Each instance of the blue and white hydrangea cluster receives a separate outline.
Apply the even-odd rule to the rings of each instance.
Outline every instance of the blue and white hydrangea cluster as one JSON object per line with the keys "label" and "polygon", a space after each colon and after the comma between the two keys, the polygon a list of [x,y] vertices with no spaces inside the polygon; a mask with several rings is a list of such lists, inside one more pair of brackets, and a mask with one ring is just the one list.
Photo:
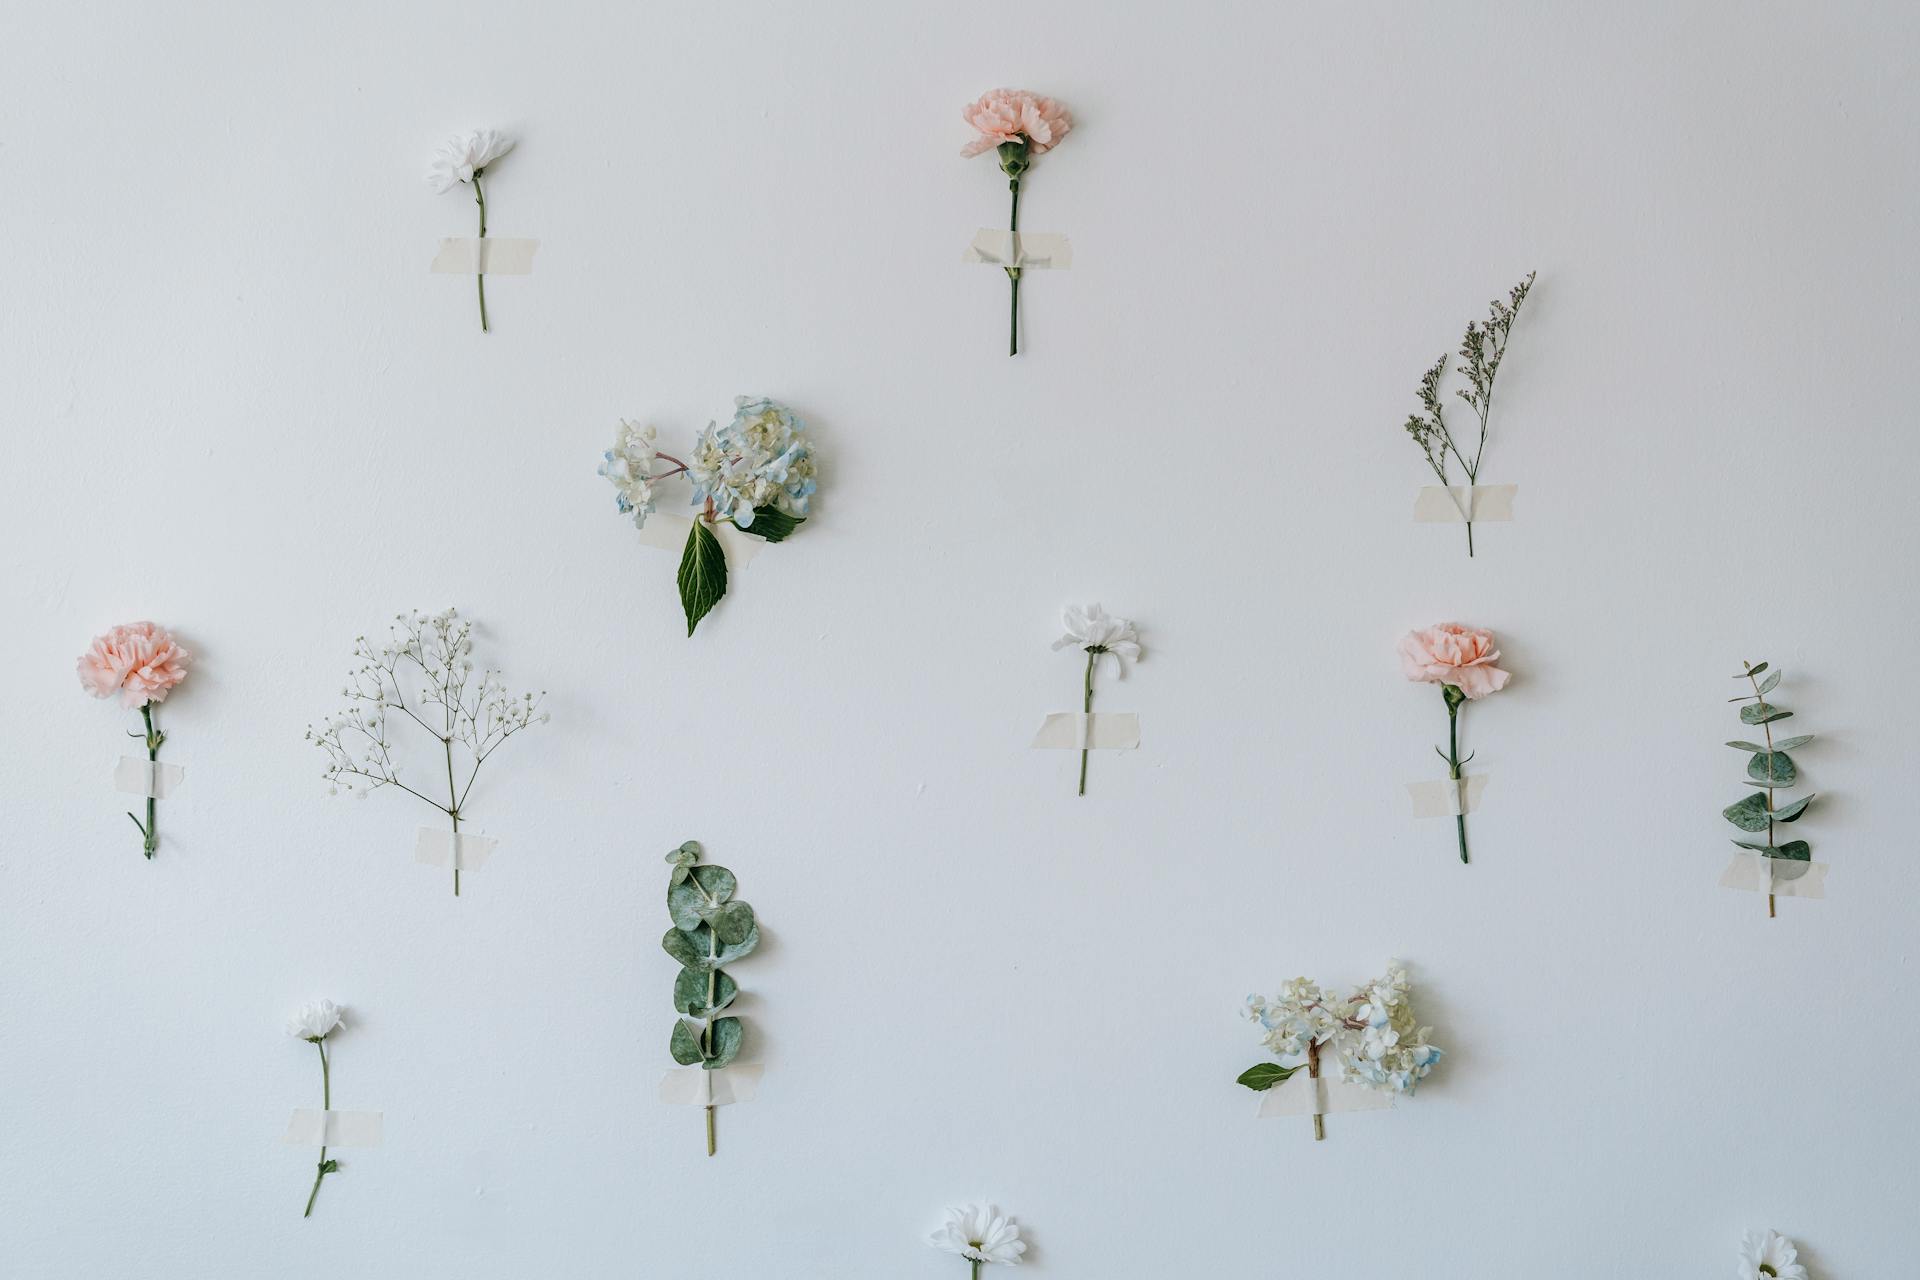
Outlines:
{"label": "blue and white hydrangea cluster", "polygon": [[657,454],[655,446],[656,428],[622,420],[619,426],[614,447],[605,452],[604,461],[596,471],[615,485],[617,509],[624,515],[631,515],[636,528],[643,527],[647,515],[655,510],[652,480]]}
{"label": "blue and white hydrangea cluster", "polygon": [[1410,1002],[1410,985],[1405,967],[1391,960],[1386,975],[1355,990],[1343,1000],[1330,1002],[1318,984],[1301,977],[1285,983],[1276,997],[1248,996],[1245,1014],[1263,1028],[1262,1042],[1277,1058],[1305,1060],[1312,1045],[1330,1046],[1339,1063],[1343,1080],[1387,1093],[1411,1093],[1444,1054],[1428,1040],[1432,1029],[1417,1024]]}
{"label": "blue and white hydrangea cluster", "polygon": [[727,427],[716,429],[711,423],[698,439],[687,465],[696,506],[711,502],[717,519],[729,519],[744,530],[751,526],[756,508],[770,507],[797,518],[806,518],[816,482],[812,448],[804,423],[787,407],[767,398],[736,397],[736,413]]}

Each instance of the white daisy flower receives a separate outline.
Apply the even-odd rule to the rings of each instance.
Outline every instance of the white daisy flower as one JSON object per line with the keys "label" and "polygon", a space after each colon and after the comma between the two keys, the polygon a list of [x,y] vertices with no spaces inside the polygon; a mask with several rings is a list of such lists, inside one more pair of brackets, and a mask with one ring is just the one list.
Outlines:
{"label": "white daisy flower", "polygon": [[1026,1248],[1017,1225],[1011,1217],[1003,1215],[992,1205],[970,1204],[946,1210],[946,1223],[929,1237],[929,1244],[967,1259],[977,1265],[983,1263],[1018,1264]]}
{"label": "white daisy flower", "polygon": [[1743,1243],[1738,1273],[1739,1280],[1761,1280],[1768,1277],[1776,1277],[1780,1280],[1808,1280],[1808,1271],[1797,1260],[1797,1249],[1790,1240],[1776,1232],[1770,1230],[1747,1232]]}

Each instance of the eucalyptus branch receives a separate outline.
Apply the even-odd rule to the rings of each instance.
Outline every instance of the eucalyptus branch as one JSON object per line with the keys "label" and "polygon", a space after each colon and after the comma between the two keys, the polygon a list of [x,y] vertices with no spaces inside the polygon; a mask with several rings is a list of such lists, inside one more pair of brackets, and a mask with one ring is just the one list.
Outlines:
{"label": "eucalyptus branch", "polygon": [[1810,843],[1802,839],[1778,843],[1777,825],[1798,821],[1816,796],[1811,794],[1776,808],[1775,791],[1795,786],[1799,777],[1798,767],[1789,752],[1813,741],[1814,734],[1798,735],[1776,741],[1770,726],[1795,714],[1767,701],[1767,697],[1780,683],[1782,672],[1769,669],[1769,663],[1743,664],[1743,671],[1733,678],[1746,682],[1754,692],[1728,700],[1743,704],[1739,713],[1743,725],[1762,727],[1764,741],[1730,740],[1727,745],[1750,753],[1744,784],[1757,789],[1741,801],[1722,810],[1722,815],[1741,831],[1765,836],[1765,841],[1735,839],[1732,843],[1770,861],[1758,865],[1767,868],[1768,918],[1777,915],[1775,884],[1782,878],[1792,880],[1805,873],[1805,866],[1788,872],[1796,863],[1810,863]]}
{"label": "eucalyptus branch", "polygon": [[[752,953],[760,938],[752,906],[734,897],[738,881],[726,867],[698,864],[703,851],[696,841],[687,841],[664,857],[672,869],[666,898],[672,925],[662,939],[662,948],[682,966],[673,987],[673,1004],[679,1014],[670,1037],[670,1052],[676,1062],[711,1072],[729,1065],[737,1057],[743,1041],[743,1027],[738,1016],[718,1016],[738,995],[738,985],[722,966]],[[715,1113],[709,1076],[704,1077],[707,1155],[716,1155]]]}

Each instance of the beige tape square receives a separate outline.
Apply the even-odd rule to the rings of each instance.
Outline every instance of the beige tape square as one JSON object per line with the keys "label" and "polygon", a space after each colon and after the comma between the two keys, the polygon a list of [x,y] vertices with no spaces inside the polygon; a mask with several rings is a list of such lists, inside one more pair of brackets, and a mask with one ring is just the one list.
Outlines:
{"label": "beige tape square", "polygon": [[454,833],[446,829],[419,827],[417,836],[414,859],[417,864],[445,867],[450,864],[457,869],[474,869],[485,865],[498,843],[498,838],[472,833]]}
{"label": "beige tape square", "polygon": [[1513,507],[1518,485],[1442,486],[1421,487],[1416,499],[1413,520],[1418,523],[1466,523],[1470,513],[1472,522],[1504,522],[1514,520]]}
{"label": "beige tape square", "polygon": [[1065,269],[1071,266],[1072,252],[1067,236],[1058,233],[1020,232],[981,228],[962,256],[964,263],[1028,269]]}
{"label": "beige tape square", "polygon": [[1263,1093],[1257,1114],[1258,1118],[1293,1117],[1335,1114],[1392,1108],[1393,1102],[1391,1094],[1346,1082],[1326,1073],[1323,1067],[1323,1075],[1314,1079],[1303,1068],[1287,1080]]}
{"label": "beige tape square", "polygon": [[1828,868],[1825,863],[1770,858],[1757,851],[1744,851],[1735,855],[1718,880],[1722,888],[1770,893],[1774,895],[1815,899],[1825,898],[1824,882]]}
{"label": "beige tape square", "polygon": [[526,275],[531,273],[539,240],[498,237],[450,237],[442,239],[437,253],[430,266],[431,273],[448,274]]}
{"label": "beige tape square", "polygon": [[136,757],[121,757],[115,766],[114,781],[116,789],[124,793],[163,799],[181,786],[184,780],[184,767],[164,761],[158,762]]}
{"label": "beige tape square", "polygon": [[1135,713],[1096,712],[1091,714],[1073,712],[1048,714],[1030,745],[1034,749],[1107,750],[1129,750],[1137,748],[1140,742],[1139,718]]}
{"label": "beige tape square", "polygon": [[765,1069],[763,1064],[734,1064],[709,1071],[697,1065],[668,1071],[662,1077],[659,1088],[659,1101],[675,1105],[720,1106],[748,1102],[754,1099]]}
{"label": "beige tape square", "polygon": [[[649,515],[638,531],[641,544],[679,554],[683,553],[693,526],[693,520],[687,517],[655,513]],[[742,531],[728,521],[721,521],[709,526],[720,544],[730,574],[743,570],[768,544],[764,539]]]}
{"label": "beige tape square", "polygon": [[1456,816],[1471,813],[1479,808],[1491,774],[1481,773],[1464,777],[1458,780],[1444,779],[1408,783],[1404,784],[1412,802],[1413,816],[1420,818]]}
{"label": "beige tape square", "polygon": [[315,1146],[368,1147],[380,1146],[383,1138],[383,1114],[377,1112],[295,1109],[281,1141],[286,1144]]}

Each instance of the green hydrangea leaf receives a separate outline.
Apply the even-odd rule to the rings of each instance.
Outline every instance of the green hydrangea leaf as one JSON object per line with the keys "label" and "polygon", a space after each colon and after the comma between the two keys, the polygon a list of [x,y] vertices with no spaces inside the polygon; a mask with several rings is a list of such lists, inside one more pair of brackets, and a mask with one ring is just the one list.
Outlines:
{"label": "green hydrangea leaf", "polygon": [[687,633],[690,638],[699,623],[723,597],[727,588],[727,571],[723,551],[717,539],[705,522],[696,519],[693,523],[678,572],[677,581],[687,622]]}
{"label": "green hydrangea leaf", "polygon": [[683,1065],[693,1065],[704,1061],[698,1033],[692,1025],[683,1020],[676,1020],[671,1036],[670,1051],[675,1061]]}
{"label": "green hydrangea leaf", "polygon": [[1765,794],[1755,792],[1739,802],[1724,809],[1723,816],[1735,826],[1745,831],[1758,832],[1768,830],[1768,818]]}
{"label": "green hydrangea leaf", "polygon": [[1761,725],[1792,717],[1794,713],[1776,707],[1763,701],[1741,708],[1740,717],[1743,723],[1750,725]]}
{"label": "green hydrangea leaf", "polygon": [[795,517],[769,505],[753,508],[753,517],[749,526],[741,526],[736,519],[735,525],[745,532],[759,536],[770,543],[778,543],[790,536],[804,521],[804,517]]}
{"label": "green hydrangea leaf", "polygon": [[1763,750],[1753,755],[1748,764],[1747,771],[1749,779],[1765,786],[1770,781],[1776,787],[1791,786],[1797,778],[1797,768],[1785,751],[1776,750],[1769,754]]}
{"label": "green hydrangea leaf", "polygon": [[1796,749],[1814,740],[1815,735],[1807,734],[1783,739],[1775,744],[1774,749],[1778,751]]}
{"label": "green hydrangea leaf", "polygon": [[[730,1005],[739,993],[737,983],[723,971],[716,971],[711,974],[683,967],[676,979],[674,987],[674,1008],[681,1014],[703,1019],[711,1017],[717,1011]],[[713,978],[714,995],[712,1005],[708,1004],[708,976]]]}
{"label": "green hydrangea leaf", "polygon": [[1814,795],[1808,795],[1794,801],[1785,807],[1775,810],[1773,817],[1776,822],[1785,823],[1798,820],[1815,797]]}
{"label": "green hydrangea leaf", "polygon": [[711,1022],[713,1053],[705,1059],[704,1065],[709,1069],[716,1069],[727,1065],[738,1055],[743,1039],[743,1029],[740,1019],[736,1017],[723,1017]]}
{"label": "green hydrangea leaf", "polygon": [[1248,1069],[1236,1078],[1236,1083],[1256,1091],[1264,1091],[1287,1080],[1301,1068],[1297,1067],[1283,1067],[1276,1063],[1262,1063]]}

